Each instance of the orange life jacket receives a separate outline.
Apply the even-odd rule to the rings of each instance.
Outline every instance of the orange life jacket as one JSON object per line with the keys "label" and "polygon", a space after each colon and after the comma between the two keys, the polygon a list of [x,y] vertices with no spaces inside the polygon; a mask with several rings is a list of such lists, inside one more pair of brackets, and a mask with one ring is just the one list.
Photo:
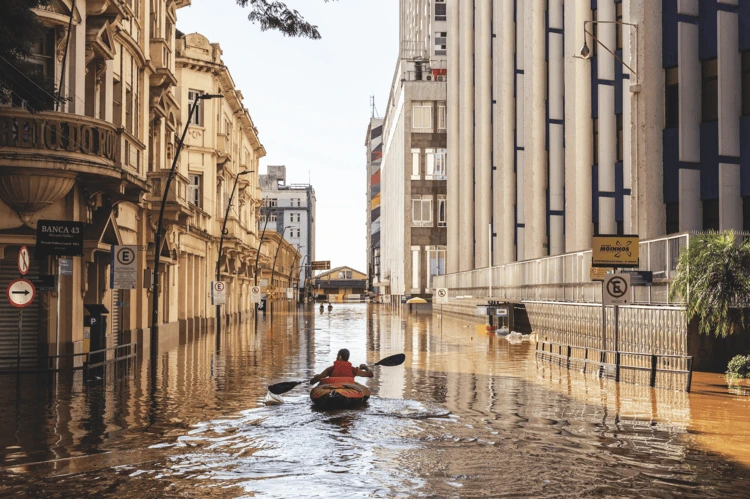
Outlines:
{"label": "orange life jacket", "polygon": [[338,360],[334,362],[334,368],[328,377],[354,377],[356,374],[356,370],[349,361],[340,361]]}

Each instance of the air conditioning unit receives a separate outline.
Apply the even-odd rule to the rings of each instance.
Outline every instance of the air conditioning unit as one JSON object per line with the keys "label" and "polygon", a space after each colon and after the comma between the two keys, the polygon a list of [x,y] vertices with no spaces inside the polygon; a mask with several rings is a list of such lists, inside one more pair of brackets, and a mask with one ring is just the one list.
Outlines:
{"label": "air conditioning unit", "polygon": [[440,75],[438,76],[437,77],[437,81],[445,82],[446,80],[446,76],[444,75]]}
{"label": "air conditioning unit", "polygon": [[426,80],[430,81],[434,78],[430,75],[427,75],[426,78]]}

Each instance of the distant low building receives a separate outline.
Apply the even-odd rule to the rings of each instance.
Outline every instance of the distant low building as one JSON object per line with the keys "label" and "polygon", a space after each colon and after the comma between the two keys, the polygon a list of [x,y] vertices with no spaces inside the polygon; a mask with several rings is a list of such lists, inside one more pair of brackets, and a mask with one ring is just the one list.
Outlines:
{"label": "distant low building", "polygon": [[346,266],[342,266],[329,270],[318,275],[314,280],[314,290],[315,295],[318,300],[332,300],[336,301],[357,300],[363,299],[366,295],[368,282],[366,274]]}

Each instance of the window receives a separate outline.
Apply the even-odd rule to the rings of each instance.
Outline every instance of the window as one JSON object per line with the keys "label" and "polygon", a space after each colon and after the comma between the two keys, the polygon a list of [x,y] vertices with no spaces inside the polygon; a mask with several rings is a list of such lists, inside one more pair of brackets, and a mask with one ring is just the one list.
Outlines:
{"label": "window", "polygon": [[718,121],[718,83],[717,58],[702,61],[702,122]]}
{"label": "window", "polygon": [[427,246],[426,251],[428,269],[427,276],[427,290],[432,289],[432,280],[435,275],[445,275],[446,254],[446,250],[445,246]]}
{"label": "window", "polygon": [[435,21],[447,21],[447,12],[445,0],[436,0],[435,7]]}
{"label": "window", "polygon": [[420,285],[420,281],[419,277],[420,273],[420,246],[412,246],[412,285],[411,287],[413,291],[419,292]]}
{"label": "window", "polygon": [[202,207],[202,175],[193,174],[189,174],[188,199],[189,203],[197,207]]}
{"label": "window", "polygon": [[412,196],[412,227],[433,227],[432,218],[432,195],[425,195],[423,196]]}
{"label": "window", "polygon": [[679,202],[675,202],[671,203],[666,203],[666,234],[671,234],[679,232]]}
{"label": "window", "polygon": [[196,107],[193,113],[191,124],[192,123],[197,126],[204,126],[203,115],[203,100],[199,100],[195,101],[196,97],[197,97],[203,94],[203,92],[196,90],[189,90],[188,94],[188,98],[189,104],[192,108],[193,103],[196,103]]}
{"label": "window", "polygon": [[340,270],[342,271],[338,271],[338,279],[347,279],[351,280],[352,278],[352,271],[350,270]]}
{"label": "window", "polygon": [[420,149],[412,149],[412,171],[411,180],[418,180],[421,178],[420,163]]}
{"label": "window", "polygon": [[593,121],[593,161],[595,165],[598,164],[598,119],[594,118]]}
{"label": "window", "polygon": [[412,108],[413,116],[413,129],[423,131],[429,131],[432,127],[432,104],[429,102],[415,102]]}
{"label": "window", "polygon": [[431,180],[446,180],[446,167],[447,153],[446,149],[425,149],[426,167],[426,173],[425,178]]}
{"label": "window", "polygon": [[750,116],[750,51],[741,52],[742,68],[742,116]]}
{"label": "window", "polygon": [[[616,30],[616,48],[621,51],[623,47],[623,25],[619,24],[615,24]],[[623,21],[622,7],[622,3],[618,2],[616,5],[616,22],[620,23]]]}
{"label": "window", "polygon": [[276,198],[266,198],[264,201],[264,205],[267,207],[277,207],[278,205],[278,199]]}
{"label": "window", "polygon": [[711,200],[705,200],[702,202],[703,212],[703,230],[712,230],[719,231],[719,199],[713,199]]}
{"label": "window", "polygon": [[670,68],[665,71],[665,128],[673,128],[678,126],[679,122],[679,90],[678,67]]}
{"label": "window", "polygon": [[447,32],[434,32],[434,45],[435,55],[440,55],[445,56],[447,52],[446,51],[447,46],[446,38]]}
{"label": "window", "polygon": [[127,88],[125,94],[125,129],[132,133],[133,129],[133,96],[131,88]]}
{"label": "window", "polygon": [[437,200],[437,208],[438,212],[437,227],[447,227],[446,208],[446,195],[438,195]]}
{"label": "window", "polygon": [[290,222],[294,222],[294,214],[292,213],[290,213],[290,218],[289,216]]}
{"label": "window", "polygon": [[624,162],[624,155],[623,132],[623,114],[616,114],[617,141],[617,162]]}
{"label": "window", "polygon": [[277,213],[275,212],[271,212],[269,216],[269,221],[272,222],[276,222],[277,220]]}
{"label": "window", "polygon": [[438,123],[437,125],[438,131],[445,131],[446,129],[447,120],[446,103],[444,102],[438,102]]}

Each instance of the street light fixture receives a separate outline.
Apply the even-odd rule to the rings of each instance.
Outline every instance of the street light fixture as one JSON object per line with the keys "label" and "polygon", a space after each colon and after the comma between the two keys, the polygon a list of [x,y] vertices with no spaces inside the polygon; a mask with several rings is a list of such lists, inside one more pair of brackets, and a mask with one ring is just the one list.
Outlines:
{"label": "street light fixture", "polygon": [[188,118],[181,137],[177,145],[170,171],[163,189],[163,193],[155,236],[152,308],[151,327],[151,339],[150,343],[152,360],[156,359],[159,337],[159,310],[160,288],[159,282],[160,274],[160,260],[162,240],[164,214],[171,183],[175,174],[176,168],[180,153],[183,147],[185,138],[192,119],[200,100],[208,100],[218,98],[225,98],[220,94],[198,94],[195,98],[189,110]]}
{"label": "street light fixture", "polygon": [[580,57],[584,59],[589,59],[591,56],[591,52],[586,41],[586,35],[588,35],[598,44],[608,52],[632,73],[637,79],[637,72],[634,70],[627,64],[613,51],[596,38],[593,33],[586,29],[586,24],[614,24],[624,26],[629,26],[635,28],[637,37],[637,24],[629,23],[618,21],[598,21],[588,20],[583,22],[584,39],[584,43],[580,51]]}
{"label": "street light fixture", "polygon": [[[221,281],[220,269],[220,265],[223,247],[224,238],[228,231],[226,228],[227,222],[233,199],[240,176],[246,175],[255,172],[251,170],[244,170],[236,175],[231,193],[228,202],[223,222],[220,239],[217,258],[216,271],[216,281]],[[217,335],[221,334],[221,305],[216,304]]]}

